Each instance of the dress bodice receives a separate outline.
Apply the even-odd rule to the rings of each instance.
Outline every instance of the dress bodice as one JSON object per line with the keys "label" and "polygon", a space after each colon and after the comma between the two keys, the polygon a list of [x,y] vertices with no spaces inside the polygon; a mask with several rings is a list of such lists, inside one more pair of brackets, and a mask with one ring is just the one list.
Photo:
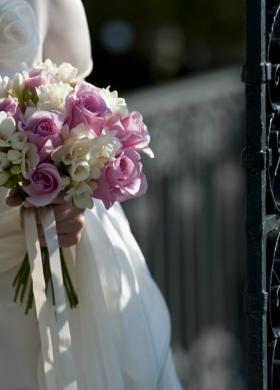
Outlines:
{"label": "dress bodice", "polygon": [[7,75],[11,76],[18,71],[29,68],[34,61],[49,58],[55,63],[69,62],[78,68],[80,78],[86,77],[90,72],[92,68],[92,63],[89,33],[84,9],[80,0],[0,0],[0,76]]}
{"label": "dress bodice", "polygon": [[[92,62],[89,32],[84,9],[81,0],[0,0],[0,77],[8,76],[12,77],[15,73],[31,67],[34,61],[39,61],[49,58],[55,63],[68,62],[78,68],[79,78],[84,78],[89,74],[92,68]],[[6,189],[0,187],[0,245],[1,249],[0,260],[0,272],[6,269],[8,265],[12,266],[20,261],[23,253],[23,238],[19,226],[18,208],[10,209],[5,205]],[[9,239],[18,241],[12,247],[7,237],[7,232],[9,232]],[[9,256],[2,248],[9,248]]]}

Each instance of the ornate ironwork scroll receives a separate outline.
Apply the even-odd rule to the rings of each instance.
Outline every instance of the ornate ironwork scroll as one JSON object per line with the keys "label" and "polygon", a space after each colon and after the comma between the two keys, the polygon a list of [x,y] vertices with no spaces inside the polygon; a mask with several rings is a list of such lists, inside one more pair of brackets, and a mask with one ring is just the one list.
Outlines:
{"label": "ornate ironwork scroll", "polygon": [[243,154],[244,165],[247,170],[247,281],[245,298],[248,318],[248,390],[280,390],[280,1],[270,0],[247,0],[247,39],[246,62],[243,73],[246,84],[247,127],[246,148]]}

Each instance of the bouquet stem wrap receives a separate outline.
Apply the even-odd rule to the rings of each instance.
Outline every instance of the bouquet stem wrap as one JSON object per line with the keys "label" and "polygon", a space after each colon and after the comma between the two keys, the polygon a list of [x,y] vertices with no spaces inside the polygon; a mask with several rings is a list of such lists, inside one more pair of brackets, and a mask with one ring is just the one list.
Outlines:
{"label": "bouquet stem wrap", "polygon": [[46,385],[46,390],[61,390],[61,385],[64,390],[78,390],[76,375],[72,353],[71,340],[71,336],[63,280],[54,212],[52,208],[48,206],[40,209],[40,216],[49,254],[50,261],[51,277],[53,286],[55,302],[55,316],[52,309],[52,305],[48,305],[46,291],[40,247],[37,230],[35,211],[32,209],[24,209],[24,216],[25,236],[32,280],[35,305],[39,328]]}

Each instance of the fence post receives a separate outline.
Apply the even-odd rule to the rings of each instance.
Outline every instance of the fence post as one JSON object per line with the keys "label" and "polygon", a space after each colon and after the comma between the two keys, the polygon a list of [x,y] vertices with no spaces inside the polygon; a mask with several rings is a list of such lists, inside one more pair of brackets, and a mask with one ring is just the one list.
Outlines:
{"label": "fence post", "polygon": [[280,24],[280,2],[273,0],[247,0],[247,33],[246,62],[243,73],[243,78],[246,83],[246,100],[247,124],[246,147],[243,153],[243,162],[247,172],[247,278],[245,297],[245,304],[248,320],[248,390],[275,390],[280,388],[280,257],[280,134]]}

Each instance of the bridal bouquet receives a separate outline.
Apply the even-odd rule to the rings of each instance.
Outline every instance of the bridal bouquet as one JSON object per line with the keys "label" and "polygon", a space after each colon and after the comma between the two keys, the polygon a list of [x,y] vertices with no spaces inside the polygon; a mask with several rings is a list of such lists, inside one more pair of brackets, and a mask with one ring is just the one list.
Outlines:
{"label": "bridal bouquet", "polygon": [[[125,100],[119,97],[116,91],[111,92],[109,88],[104,89],[76,79],[77,69],[66,62],[58,66],[47,60],[34,66],[31,70],[16,74],[14,78],[0,78],[0,185],[18,191],[32,205],[39,208],[50,205],[59,194],[63,194],[66,201],[72,201],[77,208],[93,208],[94,199],[100,199],[108,209],[117,201],[121,202],[144,194],[147,188],[147,181],[142,169],[140,153],[143,152],[153,157],[152,151],[149,147],[150,136],[139,112],[129,112]],[[30,271],[27,255],[14,281],[16,290],[15,299],[20,295],[23,302]],[[64,285],[72,308],[78,303],[61,250],[61,261]],[[50,277],[50,270],[47,251],[42,247],[42,257],[44,261],[44,275],[47,287]],[[31,287],[27,303],[27,311],[32,305],[33,294]]]}

